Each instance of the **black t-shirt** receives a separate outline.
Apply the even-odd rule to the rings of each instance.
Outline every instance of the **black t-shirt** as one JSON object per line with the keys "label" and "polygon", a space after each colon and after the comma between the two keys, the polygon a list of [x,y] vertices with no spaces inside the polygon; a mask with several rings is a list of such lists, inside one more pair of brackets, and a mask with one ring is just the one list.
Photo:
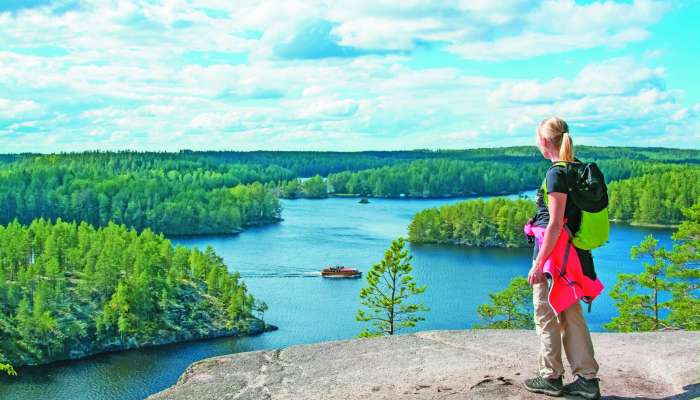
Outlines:
{"label": "black t-shirt", "polygon": [[[565,216],[567,219],[567,224],[573,236],[579,230],[581,221],[581,209],[576,206],[568,193],[568,188],[566,180],[566,167],[561,165],[552,165],[548,170],[546,174],[545,181],[546,188],[548,193],[553,192],[567,193],[567,197],[565,211]],[[532,223],[536,226],[547,227],[549,220],[549,211],[547,206],[544,202],[544,193],[541,186],[537,191],[536,204],[538,208]],[[597,279],[591,252],[587,250],[580,249],[574,246],[579,258],[583,273],[591,279]],[[538,248],[535,243],[533,250],[533,260],[537,258]],[[575,162],[580,162],[577,158]]]}
{"label": "black t-shirt", "polygon": [[[570,195],[568,195],[568,188],[566,178],[566,167],[561,165],[552,165],[548,170],[546,174],[545,181],[546,189],[548,193],[557,192],[567,194],[565,210],[564,214],[567,221],[567,225],[573,235],[577,232],[580,226],[581,218],[581,210],[573,202]],[[536,202],[538,208],[532,223],[536,226],[547,227],[549,220],[549,210],[544,201],[544,193],[541,186],[537,191]]]}

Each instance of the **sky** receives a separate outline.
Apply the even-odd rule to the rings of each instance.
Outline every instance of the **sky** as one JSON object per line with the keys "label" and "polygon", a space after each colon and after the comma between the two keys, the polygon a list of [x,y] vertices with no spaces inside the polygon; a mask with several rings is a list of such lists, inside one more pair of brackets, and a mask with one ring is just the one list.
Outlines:
{"label": "sky", "polygon": [[568,122],[574,144],[700,148],[700,1],[524,1],[516,0],[432,1],[410,0],[290,1],[244,0],[158,1],[0,0],[0,153],[99,150],[333,150],[337,151],[468,148],[534,144],[534,130],[540,120],[557,114]]}

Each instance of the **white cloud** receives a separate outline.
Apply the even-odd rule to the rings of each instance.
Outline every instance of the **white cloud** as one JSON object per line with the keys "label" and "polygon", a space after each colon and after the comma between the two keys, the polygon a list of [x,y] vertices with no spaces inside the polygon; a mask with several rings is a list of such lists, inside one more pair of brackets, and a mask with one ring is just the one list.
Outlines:
{"label": "white cloud", "polygon": [[666,2],[641,0],[630,3],[621,3],[610,1],[579,4],[572,0],[535,2],[514,0],[500,2],[448,1],[437,3],[416,1],[406,3],[392,2],[378,6],[376,2],[362,1],[331,9],[326,16],[339,25],[332,30],[339,36],[342,44],[367,49],[405,50],[414,48],[418,42],[438,41],[447,43],[447,49],[468,59],[487,60],[520,59],[535,56],[603,46],[617,47],[647,38],[649,34],[646,28],[657,21],[669,7]]}
{"label": "white cloud", "polygon": [[351,117],[358,111],[359,103],[355,101],[347,99],[328,99],[324,98],[310,104],[306,104],[303,108],[300,109],[298,114],[299,118],[307,119],[320,120],[328,118],[332,119],[339,118],[346,118]]}
{"label": "white cloud", "polygon": [[663,85],[664,70],[661,68],[654,68],[642,67],[636,64],[632,58],[627,57],[609,60],[602,62],[589,65],[584,68],[578,76],[573,85],[575,92],[595,94],[626,94],[637,91],[644,88],[658,87]]}
{"label": "white cloud", "polygon": [[607,60],[585,66],[572,81],[561,78],[554,78],[548,81],[524,80],[504,82],[491,96],[491,101],[495,102],[508,101],[514,103],[535,103],[552,102],[568,98],[583,98],[592,96],[621,95],[636,95],[643,92],[650,93],[658,93],[665,92],[664,70],[660,68],[651,68],[637,64],[632,58],[627,57]]}
{"label": "white cloud", "polygon": [[426,40],[439,40],[443,38],[440,31],[446,31],[444,22],[434,18],[421,18],[406,20],[368,16],[354,19],[344,22],[332,30],[340,38],[339,43],[343,45],[366,49],[401,50],[412,50],[415,46],[414,39],[419,38]]}
{"label": "white cloud", "polygon": [[241,116],[238,112],[232,111],[224,114],[216,113],[204,113],[196,115],[189,123],[189,128],[193,129],[210,130],[219,130],[241,122]]}
{"label": "white cloud", "polygon": [[38,110],[40,108],[39,104],[33,101],[29,100],[13,100],[0,98],[0,118],[12,119],[22,115],[25,115]]}
{"label": "white cloud", "polygon": [[558,115],[569,121],[572,127],[572,136],[577,137],[579,133],[593,144],[603,140],[603,144],[623,143],[627,144],[644,142],[647,137],[657,135],[667,127],[681,123],[691,115],[680,103],[677,92],[666,89],[663,70],[640,65],[630,58],[618,58],[591,64],[583,68],[575,78],[569,80],[558,78],[542,82],[534,80],[505,82],[489,96],[493,108],[499,107],[508,110],[509,117],[503,121],[501,128],[510,132],[526,131],[537,121],[552,115]]}

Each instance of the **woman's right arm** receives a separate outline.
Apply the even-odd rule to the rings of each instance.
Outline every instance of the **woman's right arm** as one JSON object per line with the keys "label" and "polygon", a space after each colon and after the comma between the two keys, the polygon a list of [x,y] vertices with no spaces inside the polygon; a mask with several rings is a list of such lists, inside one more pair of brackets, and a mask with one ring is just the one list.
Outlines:
{"label": "woman's right arm", "polygon": [[540,282],[544,279],[542,268],[544,263],[552,252],[560,235],[564,225],[564,213],[566,205],[567,194],[559,192],[552,192],[548,194],[549,221],[544,235],[543,240],[536,259],[528,275],[528,280],[531,285]]}

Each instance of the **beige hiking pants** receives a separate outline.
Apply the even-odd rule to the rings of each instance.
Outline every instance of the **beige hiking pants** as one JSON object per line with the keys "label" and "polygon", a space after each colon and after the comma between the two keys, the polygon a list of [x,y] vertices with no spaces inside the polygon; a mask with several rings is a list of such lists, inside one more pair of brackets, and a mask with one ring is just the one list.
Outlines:
{"label": "beige hiking pants", "polygon": [[548,282],[546,279],[533,285],[534,319],[537,333],[540,340],[540,349],[538,361],[539,374],[545,378],[553,379],[563,375],[564,371],[561,352],[562,344],[572,371],[572,376],[579,375],[587,379],[595,378],[598,372],[599,367],[594,357],[594,351],[589,330],[583,317],[581,304],[577,303],[569,307],[557,317],[548,302]]}

